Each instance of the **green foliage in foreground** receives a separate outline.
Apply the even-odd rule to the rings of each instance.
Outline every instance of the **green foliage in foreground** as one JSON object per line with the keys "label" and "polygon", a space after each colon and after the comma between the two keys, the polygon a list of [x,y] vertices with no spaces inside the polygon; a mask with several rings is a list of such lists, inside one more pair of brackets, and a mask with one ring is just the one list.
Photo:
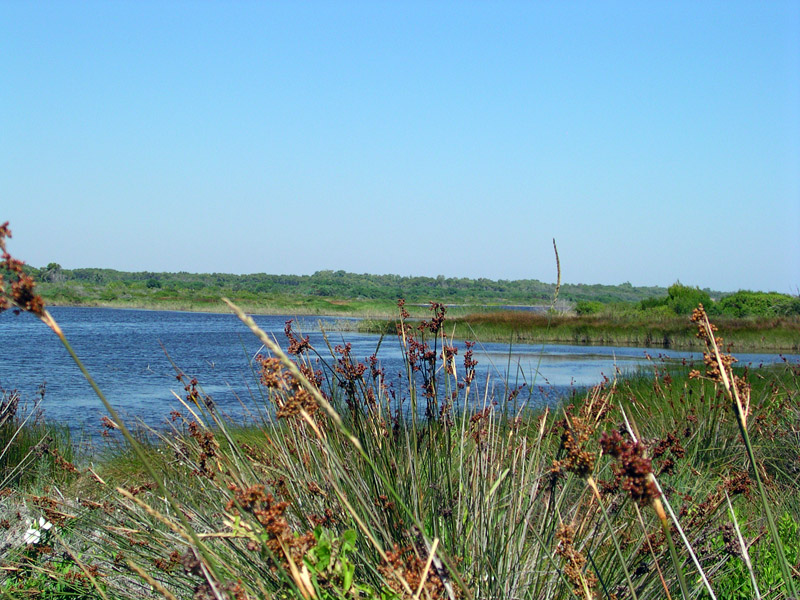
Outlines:
{"label": "green foliage in foreground", "polygon": [[[166,428],[123,439],[111,423],[107,454],[78,474],[65,467],[61,484],[46,477],[13,488],[0,499],[4,531],[0,587],[5,597],[144,599],[148,598],[552,598],[712,598],[789,598],[796,587],[800,514],[797,457],[800,453],[800,366],[789,364],[753,372],[735,371],[749,405],[748,436],[742,439],[731,400],[715,376],[689,377],[694,366],[655,362],[653,371],[579,392],[560,410],[511,411],[527,391],[472,380],[472,356],[453,357],[439,311],[420,328],[403,328],[408,386],[340,346],[325,361],[295,338],[293,360],[279,353],[257,362],[251,403],[263,420],[241,427],[208,409],[202,389],[187,384],[186,409],[171,415]],[[765,521],[767,509],[778,515],[776,536]],[[756,475],[765,482],[768,506],[757,490]],[[38,522],[39,535],[22,536]],[[671,509],[676,517],[662,516],[659,507]],[[139,459],[130,450],[143,445]]]}

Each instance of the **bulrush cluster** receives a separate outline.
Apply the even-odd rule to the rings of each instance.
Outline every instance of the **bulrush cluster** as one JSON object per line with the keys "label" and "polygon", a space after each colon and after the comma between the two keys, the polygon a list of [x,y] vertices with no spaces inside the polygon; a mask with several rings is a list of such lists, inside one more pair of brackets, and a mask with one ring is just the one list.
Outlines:
{"label": "bulrush cluster", "polygon": [[311,349],[311,346],[308,335],[302,338],[295,337],[292,327],[293,319],[290,319],[285,322],[284,332],[289,342],[286,352],[291,355],[299,355]]}
{"label": "bulrush cluster", "polygon": [[686,453],[685,448],[682,446],[678,437],[674,432],[668,432],[666,436],[662,439],[657,440],[651,451],[653,459],[661,458],[661,465],[659,469],[659,474],[672,474],[675,468],[677,459],[682,459]]}
{"label": "bulrush cluster", "polygon": [[188,426],[190,435],[197,443],[200,449],[198,457],[198,468],[193,471],[195,475],[208,477],[210,479],[215,478],[215,472],[213,469],[213,460],[218,456],[219,445],[216,440],[214,434],[210,431],[201,429],[197,422],[191,421]]}
{"label": "bulrush cluster", "polygon": [[463,385],[469,386],[475,378],[475,368],[479,362],[473,358],[473,349],[476,343],[472,341],[465,341],[466,350],[464,354],[464,362],[463,362],[465,371]]}
{"label": "bulrush cluster", "polygon": [[[431,321],[423,320],[413,329],[405,322],[409,315],[405,308],[405,300],[401,299],[397,303],[400,310],[400,320],[396,327],[404,352],[409,374],[417,373],[421,375],[420,389],[426,401],[425,414],[426,418],[432,420],[442,419],[449,422],[451,406],[455,399],[452,395],[445,398],[442,406],[438,404],[439,397],[437,392],[439,372],[443,370],[447,375],[457,376],[455,359],[458,353],[457,347],[448,342],[448,337],[443,329],[446,318],[446,308],[443,303],[431,302],[429,308],[433,315]],[[472,358],[472,345],[468,344],[464,360],[465,368],[465,381],[457,383],[458,389],[462,389],[473,380],[475,362]],[[432,347],[425,339],[427,332],[433,335]],[[442,360],[442,365],[437,365],[438,360]]]}
{"label": "bulrush cluster", "polygon": [[[722,373],[720,369],[720,362],[727,371],[737,359],[731,355],[722,353],[719,349],[722,346],[723,338],[714,334],[717,330],[716,326],[709,322],[703,306],[704,305],[700,304],[693,310],[690,321],[696,323],[698,330],[696,336],[705,343],[707,350],[704,354],[704,362],[706,369],[705,377],[715,382],[722,383]],[[695,370],[689,375],[692,377],[700,377],[699,371]],[[718,360],[714,349],[718,350],[719,360]]]}
{"label": "bulrush cluster", "polygon": [[731,368],[737,359],[730,354],[722,352],[721,348],[723,339],[713,333],[718,329],[710,322],[702,304],[692,311],[691,322],[696,323],[698,328],[697,337],[705,343],[704,362],[706,371],[704,376],[697,369],[690,372],[690,378],[697,378],[704,377],[709,380],[723,385],[734,401],[738,415],[745,428],[750,411],[750,386],[746,379],[733,374]]}
{"label": "bulrush cluster", "polygon": [[445,320],[446,308],[444,304],[436,302],[431,302],[429,309],[434,313],[434,317],[429,321],[422,320],[418,327],[419,331],[423,331],[427,329],[431,333],[435,335],[438,334]]}
{"label": "bulrush cluster", "polygon": [[[313,417],[319,408],[314,396],[299,383],[283,366],[280,359],[272,357],[268,358],[260,355],[256,359],[261,366],[260,373],[261,383],[271,392],[270,397],[277,407],[276,417],[287,419],[300,417],[303,411]],[[318,374],[304,365],[299,368],[307,378],[312,382],[318,383]]]}
{"label": "bulrush cluster", "polygon": [[186,401],[193,403],[199,407],[201,402],[209,410],[214,410],[215,405],[211,397],[200,392],[198,379],[194,378],[189,379],[185,374],[179,372],[176,379],[184,384],[184,390],[186,393]]}
{"label": "bulrush cluster", "polygon": [[334,368],[340,387],[345,390],[349,407],[354,410],[358,404],[358,396],[357,392],[364,379],[364,375],[367,370],[366,365],[352,358],[352,346],[349,342],[343,345],[338,345],[334,348],[334,352],[338,355]]}
{"label": "bulrush cluster", "polygon": [[611,406],[611,399],[615,391],[614,387],[606,389],[607,382],[603,382],[591,390],[585,402],[575,411],[574,407],[566,410],[564,418],[555,424],[555,429],[562,429],[560,451],[564,458],[553,461],[552,474],[556,476],[564,471],[574,473],[585,480],[591,476],[596,460],[595,453],[587,449],[590,440],[601,422],[606,416]]}
{"label": "bulrush cluster", "polygon": [[587,451],[585,447],[593,432],[593,428],[580,417],[565,418],[556,425],[562,428],[561,443],[560,449],[565,454],[563,459],[554,461],[552,470],[554,474],[564,471],[572,472],[584,479],[590,476],[594,468],[595,458],[594,453]]}
{"label": "bulrush cluster", "polygon": [[618,459],[619,464],[614,467],[615,474],[622,479],[622,488],[630,494],[633,499],[643,506],[648,504],[659,497],[658,491],[651,475],[653,471],[651,459],[644,457],[645,446],[639,442],[635,442],[622,436],[617,430],[610,434],[604,433],[601,437],[600,443],[604,453]]}
{"label": "bulrush cluster", "polygon": [[594,597],[592,591],[597,584],[597,577],[591,571],[585,571],[586,559],[574,546],[575,529],[567,524],[561,524],[556,533],[556,538],[558,542],[555,553],[564,560],[563,573],[572,586],[576,597],[590,599]]}
{"label": "bulrush cluster", "polygon": [[[276,501],[272,494],[265,493],[264,485],[259,484],[246,488],[241,488],[229,483],[228,488],[234,496],[227,502],[226,510],[238,515],[240,510],[252,514],[265,531],[260,537],[276,564],[272,564],[272,568],[282,568],[288,570],[290,560],[296,565],[302,564],[303,557],[315,543],[315,537],[311,531],[297,536],[288,523],[285,514],[290,504],[284,501]],[[247,545],[251,551],[257,551],[261,548],[254,541]]]}
{"label": "bulrush cluster", "polygon": [[204,566],[202,561],[195,550],[191,549],[180,557],[180,563],[183,567],[185,573],[200,578],[201,582],[194,587],[193,600],[250,600],[240,581],[234,582],[221,583],[208,574],[208,570]]}
{"label": "bulrush cluster", "polygon": [[[416,598],[425,597],[434,600],[441,600],[460,596],[460,590],[454,588],[448,583],[446,574],[433,565],[433,560],[429,566],[428,561],[419,556],[413,546],[400,547],[395,543],[392,550],[386,552],[386,561],[379,569],[392,591],[401,598]],[[409,594],[407,589],[420,592],[413,595]],[[403,581],[407,584],[408,589],[402,583]]]}

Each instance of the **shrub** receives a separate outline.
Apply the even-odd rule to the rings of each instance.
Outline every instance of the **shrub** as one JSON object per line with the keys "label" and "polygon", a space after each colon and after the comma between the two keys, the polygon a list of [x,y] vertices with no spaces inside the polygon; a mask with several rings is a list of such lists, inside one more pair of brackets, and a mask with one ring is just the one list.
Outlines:
{"label": "shrub", "polygon": [[718,311],[723,315],[740,318],[753,317],[787,316],[800,315],[800,298],[773,292],[766,293],[741,290],[720,300],[717,304]]}
{"label": "shrub", "polygon": [[604,306],[602,303],[595,301],[579,301],[577,304],[575,309],[578,315],[588,315],[600,313],[603,310]]}
{"label": "shrub", "polygon": [[703,304],[708,310],[713,309],[713,302],[708,293],[696,287],[683,286],[679,281],[668,288],[668,296],[667,303],[677,315],[689,315],[699,304]]}

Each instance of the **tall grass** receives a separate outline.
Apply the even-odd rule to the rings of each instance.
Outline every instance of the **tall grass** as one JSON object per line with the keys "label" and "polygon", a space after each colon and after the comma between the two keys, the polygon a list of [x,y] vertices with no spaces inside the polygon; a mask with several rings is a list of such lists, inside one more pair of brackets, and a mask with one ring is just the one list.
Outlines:
{"label": "tall grass", "polygon": [[63,471],[62,466],[72,464],[74,452],[70,431],[67,426],[44,422],[43,415],[39,408],[44,397],[44,388],[29,407],[22,403],[18,392],[11,390],[0,390],[0,490],[11,486],[24,487],[38,480],[57,480]]}

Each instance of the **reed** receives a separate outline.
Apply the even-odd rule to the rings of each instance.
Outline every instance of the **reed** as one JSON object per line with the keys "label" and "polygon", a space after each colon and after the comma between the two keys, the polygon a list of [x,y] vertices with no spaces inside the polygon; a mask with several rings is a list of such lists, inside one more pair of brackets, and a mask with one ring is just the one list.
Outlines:
{"label": "reed", "polygon": [[74,451],[70,431],[66,426],[45,422],[39,407],[44,397],[44,388],[30,408],[20,404],[21,399],[16,391],[1,390],[0,399],[0,489],[11,487],[26,487],[37,481],[50,480],[60,483],[64,481],[62,465],[71,465],[74,458]]}
{"label": "reed", "polygon": [[[501,311],[471,314],[456,318],[449,323],[455,338],[530,344],[543,343],[612,345],[697,350],[702,350],[705,344],[696,337],[696,330],[686,318],[635,313],[612,316],[602,315],[539,314],[521,311]],[[717,320],[726,332],[726,341],[737,351],[800,351],[800,320],[794,317],[748,318],[728,318]],[[364,332],[382,333],[393,331],[395,319],[368,319],[359,326]]]}

